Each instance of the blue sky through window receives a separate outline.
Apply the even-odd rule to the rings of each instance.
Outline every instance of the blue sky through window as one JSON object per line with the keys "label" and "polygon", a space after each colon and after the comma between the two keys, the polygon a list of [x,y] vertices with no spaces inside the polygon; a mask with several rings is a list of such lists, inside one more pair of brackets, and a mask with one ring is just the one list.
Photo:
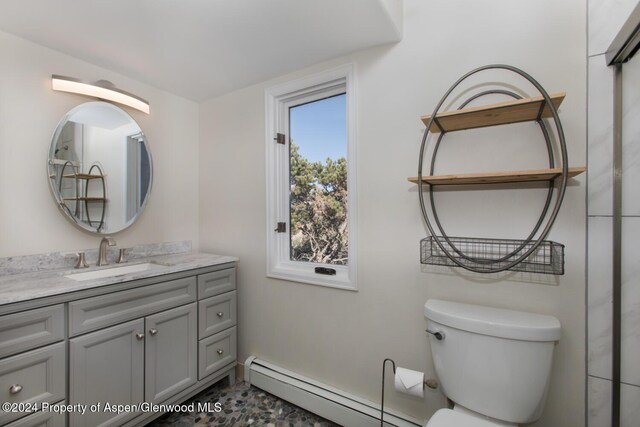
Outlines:
{"label": "blue sky through window", "polygon": [[327,157],[335,159],[347,156],[346,111],[346,93],[329,98],[290,108],[290,134],[294,143],[300,147],[299,153],[312,162],[325,162]]}

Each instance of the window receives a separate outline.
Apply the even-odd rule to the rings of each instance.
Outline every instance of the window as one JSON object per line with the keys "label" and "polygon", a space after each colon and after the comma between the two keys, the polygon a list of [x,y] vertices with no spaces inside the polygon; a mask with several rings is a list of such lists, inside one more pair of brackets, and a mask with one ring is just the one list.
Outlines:
{"label": "window", "polygon": [[355,220],[356,216],[355,177],[355,123],[353,79],[353,66],[346,66],[273,88],[266,91],[267,148],[266,153],[267,191],[267,276],[318,285],[356,290]]}

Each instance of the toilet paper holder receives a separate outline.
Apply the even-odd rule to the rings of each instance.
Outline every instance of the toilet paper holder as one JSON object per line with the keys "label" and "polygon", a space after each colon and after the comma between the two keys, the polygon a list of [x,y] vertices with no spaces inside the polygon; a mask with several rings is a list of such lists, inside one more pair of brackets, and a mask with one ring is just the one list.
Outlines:
{"label": "toilet paper holder", "polygon": [[[382,373],[381,399],[380,419],[380,423],[381,427],[384,425],[383,419],[384,413],[384,403],[385,381],[385,374],[386,366],[387,362],[391,362],[394,376],[396,372],[396,364],[394,360],[389,358],[385,358],[383,362]],[[435,379],[430,378],[423,381],[423,387],[425,386],[433,390],[437,389],[439,385]]]}

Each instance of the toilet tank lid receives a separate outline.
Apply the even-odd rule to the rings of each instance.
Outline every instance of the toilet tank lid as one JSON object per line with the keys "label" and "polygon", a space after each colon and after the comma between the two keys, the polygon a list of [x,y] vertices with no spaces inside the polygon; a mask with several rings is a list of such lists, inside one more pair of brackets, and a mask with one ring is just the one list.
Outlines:
{"label": "toilet tank lid", "polygon": [[553,316],[484,306],[433,299],[429,299],[425,304],[424,309],[426,318],[444,325],[470,332],[504,338],[531,341],[557,341],[560,337],[561,328],[559,320]]}

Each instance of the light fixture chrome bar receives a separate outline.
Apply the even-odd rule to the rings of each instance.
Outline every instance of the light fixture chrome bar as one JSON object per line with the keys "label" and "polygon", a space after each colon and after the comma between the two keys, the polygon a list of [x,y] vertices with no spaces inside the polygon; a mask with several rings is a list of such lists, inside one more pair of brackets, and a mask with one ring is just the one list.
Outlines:
{"label": "light fixture chrome bar", "polygon": [[631,13],[605,53],[605,58],[608,65],[624,63],[634,55],[640,47],[640,1]]}
{"label": "light fixture chrome bar", "polygon": [[118,103],[138,110],[148,114],[150,113],[149,103],[142,98],[117,88],[111,83],[107,81],[100,81],[96,83],[89,83],[78,79],[54,74],[52,76],[52,89],[58,91],[80,94]]}

